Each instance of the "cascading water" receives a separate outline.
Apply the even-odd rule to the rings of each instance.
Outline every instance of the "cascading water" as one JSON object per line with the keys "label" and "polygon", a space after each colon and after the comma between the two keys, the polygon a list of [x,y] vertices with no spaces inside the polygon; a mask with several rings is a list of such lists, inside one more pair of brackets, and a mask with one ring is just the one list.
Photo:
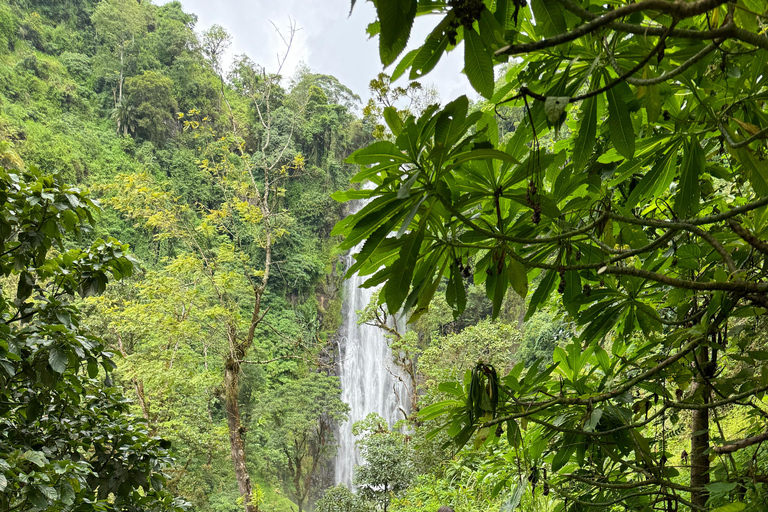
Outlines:
{"label": "cascading water", "polygon": [[[344,296],[342,308],[343,322],[340,330],[339,345],[339,374],[342,393],[340,398],[350,406],[348,421],[340,425],[337,438],[339,445],[335,463],[335,481],[351,488],[354,467],[362,462],[361,456],[355,445],[355,437],[352,433],[352,425],[374,411],[387,421],[390,427],[397,421],[404,418],[403,411],[410,412],[409,393],[404,372],[393,362],[391,350],[381,328],[365,324],[357,325],[357,311],[365,309],[376,289],[359,287],[367,279],[356,274],[344,282]],[[354,262],[352,255],[361,249],[358,245],[347,257],[347,268]]]}

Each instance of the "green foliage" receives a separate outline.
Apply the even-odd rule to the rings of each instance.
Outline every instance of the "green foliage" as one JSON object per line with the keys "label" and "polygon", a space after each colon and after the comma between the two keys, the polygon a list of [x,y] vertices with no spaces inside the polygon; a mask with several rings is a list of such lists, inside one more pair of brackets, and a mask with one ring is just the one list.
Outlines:
{"label": "green foliage", "polygon": [[123,48],[135,41],[136,37],[146,31],[148,23],[148,12],[142,4],[128,0],[106,0],[98,3],[92,15],[92,20],[97,36],[109,47]]}
{"label": "green foliage", "polygon": [[[436,421],[457,446],[494,447],[506,442],[515,449],[492,476],[505,498],[501,510],[515,510],[542,480],[560,509],[581,510],[586,506],[651,511],[663,505],[702,510],[729,500],[763,508],[764,483],[730,457],[714,458],[742,450],[756,458],[767,420],[762,405],[768,383],[766,356],[733,334],[734,325],[755,326],[766,307],[766,169],[765,65],[768,48],[762,25],[768,3],[752,1],[749,8],[706,1],[681,4],[534,1],[530,8],[521,3],[477,0],[439,5],[415,1],[377,5],[377,21],[368,32],[379,37],[382,61],[387,66],[401,54],[415,15],[436,15],[437,25],[420,47],[402,57],[394,73],[419,76],[445,53],[464,45],[464,74],[488,102],[472,113],[466,96],[414,116],[384,116],[395,136],[357,151],[347,160],[361,167],[353,182],[372,182],[372,187],[335,195],[340,200],[367,199],[366,207],[337,224],[333,234],[346,236],[341,248],[349,249],[364,241],[352,269],[369,278],[365,286],[379,286],[388,311],[403,309],[416,324],[439,293],[458,316],[466,307],[468,282],[484,287],[495,317],[501,315],[510,289],[529,299],[526,320],[553,304],[566,312],[575,336],[563,336],[558,326],[533,328],[521,354],[527,362],[552,350],[552,364],[519,364],[504,373],[485,363],[439,387],[450,398],[421,409],[421,421]],[[491,113],[508,104],[522,109],[514,132],[501,137]],[[666,432],[678,423],[687,425],[688,452],[672,451]],[[746,422],[739,432],[725,432],[720,420],[725,413]],[[493,65],[506,62],[506,73],[494,84]],[[557,141],[562,126],[576,136]],[[719,38],[703,28],[722,27]]]}
{"label": "green foliage", "polygon": [[7,6],[0,6],[0,55],[7,53],[11,48],[16,39],[17,26],[15,18],[11,9]]}
{"label": "green foliage", "polygon": [[371,509],[362,499],[343,485],[338,485],[325,490],[322,498],[317,501],[315,508],[316,512],[367,512]]}
{"label": "green foliage", "polygon": [[[245,176],[245,161],[274,168],[276,180],[268,190],[276,210],[272,276],[262,293],[268,319],[254,331],[255,343],[243,359],[274,362],[243,367],[237,403],[241,404],[243,433],[252,479],[264,492],[261,509],[287,512],[296,505],[287,498],[294,485],[274,469],[286,467],[284,457],[268,440],[269,429],[257,425],[265,395],[308,373],[339,322],[340,296],[336,277],[324,279],[337,262],[339,251],[329,249],[328,234],[345,209],[327,196],[346,185],[355,167],[342,161],[370,137],[351,111],[358,98],[335,78],[305,70],[290,81],[267,74],[272,92],[273,129],[258,124],[263,77],[261,68],[252,63],[250,88],[219,79],[228,71],[213,69],[194,33],[196,16],[185,13],[178,1],[158,6],[145,2],[75,0],[64,2],[16,0],[0,6],[0,165],[22,169],[26,163],[57,170],[63,179],[91,189],[107,203],[92,231],[81,233],[87,243],[115,236],[131,244],[143,271],[80,304],[86,325],[105,336],[100,349],[118,354],[108,379],[134,400],[113,409],[115,417],[104,423],[120,429],[125,408],[146,422],[134,427],[150,437],[158,435],[170,440],[180,463],[172,468],[162,459],[167,488],[193,503],[196,510],[242,510],[228,439],[226,403],[221,384],[229,345],[222,325],[237,325],[237,335],[247,334],[254,301],[250,279],[259,279],[265,251],[265,227],[239,187],[248,182],[262,190],[264,175]],[[215,175],[220,157],[233,164],[226,179],[229,192],[223,194]],[[215,278],[210,280],[203,258],[187,244],[198,243],[215,264]],[[110,400],[95,382],[82,385],[108,409]],[[135,207],[117,211],[116,190]],[[208,130],[182,130],[187,119],[203,123]],[[313,480],[307,505],[317,497],[318,485]],[[228,291],[222,304],[214,291],[217,285]],[[302,152],[308,153],[306,166],[294,164]],[[213,152],[210,143],[225,136]],[[269,139],[275,146],[261,147]]]}
{"label": "green foliage", "polygon": [[423,379],[425,389],[435,392],[440,382],[462,378],[465,372],[473,367],[479,362],[496,367],[500,370],[512,367],[514,362],[520,357],[519,347],[521,343],[520,333],[514,327],[498,322],[492,322],[486,319],[457,333],[433,338],[428,348],[424,350],[419,359],[419,372]]}
{"label": "green foliage", "polygon": [[387,511],[391,500],[407,489],[414,477],[411,449],[407,442],[406,436],[396,431],[390,431],[385,419],[375,413],[371,413],[364,420],[353,424],[353,435],[360,437],[356,442],[365,463],[355,468],[353,482],[358,488],[359,495],[379,510]]}
{"label": "green foliage", "polygon": [[532,316],[525,324],[525,328],[519,348],[516,353],[516,360],[521,361],[528,367],[538,360],[545,365],[551,363],[554,350],[557,346],[565,344],[575,336],[572,325],[562,318],[556,317],[550,313],[539,311]]}
{"label": "green foliage", "polygon": [[71,76],[80,82],[84,82],[91,74],[91,67],[90,58],[86,55],[78,53],[66,52],[61,55],[61,61]]}
{"label": "green foliage", "polygon": [[[65,184],[59,175],[46,175],[33,167],[21,172],[0,170],[0,226],[2,254],[0,268],[4,284],[0,307],[3,320],[0,348],[0,506],[28,510],[68,510],[93,507],[103,510],[178,510],[183,504],[162,488],[167,480],[163,472],[172,462],[168,452],[169,442],[150,435],[145,425],[128,415],[128,403],[111,384],[110,375],[115,366],[102,340],[88,333],[72,300],[78,295],[86,297],[103,293],[110,277],[116,280],[130,277],[135,259],[127,254],[127,247],[114,240],[96,240],[90,247],[65,249],[66,239],[87,233],[96,205],[87,193]],[[103,371],[104,384],[94,380]]]}
{"label": "green foliage", "polygon": [[314,488],[313,480],[319,468],[331,459],[335,453],[334,431],[335,425],[341,423],[346,419],[349,406],[340,400],[341,393],[338,378],[315,374],[304,378],[290,381],[276,389],[263,406],[265,419],[269,425],[270,437],[269,443],[281,453],[281,464],[279,471],[284,474],[285,480],[292,486],[291,493],[301,510]]}
{"label": "green foliage", "polygon": [[139,76],[128,78],[125,83],[125,88],[127,96],[125,100],[126,104],[125,108],[118,104],[120,118],[128,127],[132,123],[145,138],[156,143],[164,141],[169,131],[173,130],[175,122],[174,117],[178,107],[172,95],[173,84],[170,79],[152,71],[147,71]]}

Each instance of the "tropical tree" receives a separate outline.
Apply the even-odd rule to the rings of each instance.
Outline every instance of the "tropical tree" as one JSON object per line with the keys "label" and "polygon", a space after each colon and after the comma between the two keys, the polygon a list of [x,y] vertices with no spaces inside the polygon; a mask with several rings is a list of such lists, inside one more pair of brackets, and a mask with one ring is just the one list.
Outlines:
{"label": "tropical tree", "polygon": [[134,106],[126,102],[119,102],[112,111],[110,116],[113,121],[115,121],[118,133],[122,132],[122,136],[127,136],[130,131],[131,134],[135,133],[137,125],[136,114]]}
{"label": "tropical tree", "polygon": [[117,82],[117,91],[115,91],[115,106],[123,101],[123,86],[125,78],[126,60],[126,53],[135,47],[136,37],[146,33],[150,16],[144,4],[129,0],[108,0],[99,3],[93,13],[91,19],[97,35],[103,44],[117,60],[116,66]]}
{"label": "tropical tree", "polygon": [[[350,271],[371,276],[366,285],[380,285],[389,311],[407,310],[412,321],[424,313],[443,282],[446,300],[458,312],[465,308],[467,279],[484,285],[497,315],[509,288],[525,297],[534,282],[527,318],[555,297],[577,325],[578,337],[554,351],[554,364],[524,371],[521,363],[505,377],[481,363],[461,381],[443,385],[455,398],[421,410],[423,419],[440,418],[458,445],[463,445],[477,432],[495,444],[506,430],[508,442],[521,449],[514,475],[500,480],[499,490],[510,488],[509,508],[515,508],[526,488],[545,479],[566,509],[621,506],[635,510],[691,508],[697,510],[733,501],[757,511],[768,475],[756,465],[744,466],[738,459],[763,460],[760,448],[768,435],[768,422],[762,399],[768,387],[767,351],[744,331],[756,329],[768,304],[764,259],[768,253],[765,207],[768,203],[768,167],[765,159],[768,38],[764,33],[766,1],[727,3],[719,0],[614,2],[535,0],[531,3],[471,0],[445,3],[408,0],[376,3],[377,21],[369,30],[378,34],[382,64],[393,65],[405,48],[415,15],[437,15],[438,23],[422,46],[401,57],[392,74],[422,79],[445,53],[463,46],[466,78],[486,100],[471,110],[466,96],[428,109],[417,118],[385,109],[384,116],[394,137],[355,152],[349,161],[363,166],[354,182],[371,181],[374,187],[339,195],[340,199],[368,199],[368,205],[336,226],[346,250],[365,240]],[[524,107],[524,116],[511,135],[500,138],[495,108],[511,105]],[[689,448],[673,454],[667,433],[677,422],[688,422]],[[723,430],[722,419],[729,409],[745,422],[738,431]],[[496,84],[495,65],[504,62],[507,70]]]}
{"label": "tropical tree", "polygon": [[25,170],[0,170],[0,232],[2,288],[0,308],[0,507],[9,510],[102,510],[106,511],[179,510],[183,504],[164,490],[166,468],[172,463],[168,441],[151,436],[144,423],[129,415],[127,401],[112,384],[111,373],[115,366],[102,340],[88,331],[74,302],[76,297],[102,294],[110,278],[118,280],[131,275],[134,263],[125,246],[113,239],[94,241],[89,247],[68,249],[67,239],[87,234],[97,206],[85,191],[66,185],[58,175],[47,175],[32,167]]}
{"label": "tropical tree", "polygon": [[315,510],[318,512],[370,512],[370,507],[359,497],[342,484],[328,488],[324,493],[323,497],[317,501]]}
{"label": "tropical tree", "polygon": [[356,442],[364,462],[359,466],[355,467],[353,480],[358,489],[359,495],[377,509],[387,511],[390,501],[409,486],[414,477],[414,469],[411,457],[411,449],[404,434],[389,430],[386,420],[376,413],[371,413],[363,420],[353,425],[353,434],[359,438]]}
{"label": "tropical tree", "polygon": [[221,26],[216,24],[202,33],[202,52],[207,59],[211,67],[219,78],[220,84],[220,96],[227,106],[232,126],[232,133],[237,136],[237,125],[233,113],[232,108],[226,96],[223,63],[223,58],[225,53],[231,45],[232,41],[232,36]]}
{"label": "tropical tree", "polygon": [[[222,193],[222,201],[214,207],[196,212],[146,173],[119,176],[111,205],[128,217],[141,222],[159,240],[172,240],[182,245],[185,253],[178,258],[190,258],[199,272],[211,302],[205,308],[208,320],[217,326],[216,333],[222,344],[217,352],[222,359],[224,412],[227,420],[232,460],[240,492],[246,512],[255,512],[257,506],[249,500],[254,489],[247,465],[240,397],[243,364],[263,364],[265,361],[248,359],[260,330],[273,328],[266,303],[269,281],[273,268],[273,252],[276,244],[287,234],[293,218],[282,207],[286,179],[303,171],[304,163],[300,154],[288,159],[285,147],[263,146],[267,153],[252,155],[244,151],[244,141],[233,136],[215,137],[209,123],[195,111],[180,115],[186,130],[195,130],[201,146],[199,166]],[[265,359],[301,358],[301,355],[281,353]],[[290,340],[294,333],[277,331]]]}
{"label": "tropical tree", "polygon": [[123,123],[124,131],[133,126],[138,129],[140,135],[157,144],[161,144],[177,122],[174,117],[178,109],[177,104],[173,96],[173,82],[168,78],[154,71],[147,71],[140,75],[128,78],[125,82],[126,94],[125,102],[118,102],[114,110],[115,120]]}
{"label": "tropical tree", "polygon": [[264,406],[264,419],[269,427],[270,443],[281,455],[282,463],[282,471],[292,487],[292,494],[300,512],[304,509],[312,493],[317,487],[315,480],[319,469],[333,458],[336,452],[336,446],[334,432],[336,426],[346,420],[349,405],[341,401],[341,391],[338,378],[316,374],[300,379],[292,380],[277,389]]}

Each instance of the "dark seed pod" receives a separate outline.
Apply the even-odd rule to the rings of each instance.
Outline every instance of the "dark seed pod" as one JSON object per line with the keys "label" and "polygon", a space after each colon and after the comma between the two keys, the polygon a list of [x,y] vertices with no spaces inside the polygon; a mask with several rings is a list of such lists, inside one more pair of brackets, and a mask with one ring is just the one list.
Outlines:
{"label": "dark seed pod", "polygon": [[501,437],[502,436],[504,432],[502,424],[499,424],[496,429],[495,434],[497,437]]}
{"label": "dark seed pod", "polygon": [[583,294],[587,297],[589,297],[591,294],[591,287],[589,284],[585,284],[583,287]]}
{"label": "dark seed pod", "polygon": [[558,288],[558,293],[563,294],[566,288],[566,283],[565,279],[563,275],[561,275],[560,278],[560,282]]}

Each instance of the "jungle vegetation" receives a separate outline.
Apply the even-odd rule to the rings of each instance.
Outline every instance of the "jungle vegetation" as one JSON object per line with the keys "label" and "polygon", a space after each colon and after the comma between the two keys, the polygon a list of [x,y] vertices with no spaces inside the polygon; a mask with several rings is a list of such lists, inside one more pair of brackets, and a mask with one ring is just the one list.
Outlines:
{"label": "jungle vegetation", "polygon": [[[385,73],[372,78],[368,104],[334,77],[303,67],[288,76],[283,67],[296,26],[281,28],[286,45],[276,63],[255,63],[246,55],[225,61],[232,37],[223,26],[197,31],[197,18],[175,1],[161,5],[135,0],[11,0],[0,4],[0,468],[0,510],[73,511],[417,512],[449,505],[458,511],[707,510],[730,512],[768,510],[768,371],[765,335],[768,183],[766,91],[768,4],[763,0],[623,1],[561,0],[379,0],[368,33],[377,38]],[[373,415],[353,427],[366,461],[355,472],[356,492],[333,483],[334,433],[347,414],[336,376],[336,331],[341,321],[341,281],[352,272],[370,276],[365,286],[381,287],[358,320],[380,326],[411,385],[412,414],[395,426]],[[465,76],[479,96],[441,99],[427,75],[446,52],[462,52]],[[412,49],[406,48],[416,15],[434,19],[435,29]],[[363,242],[351,268],[343,268],[341,255]],[[369,201],[347,218],[345,200]]]}

